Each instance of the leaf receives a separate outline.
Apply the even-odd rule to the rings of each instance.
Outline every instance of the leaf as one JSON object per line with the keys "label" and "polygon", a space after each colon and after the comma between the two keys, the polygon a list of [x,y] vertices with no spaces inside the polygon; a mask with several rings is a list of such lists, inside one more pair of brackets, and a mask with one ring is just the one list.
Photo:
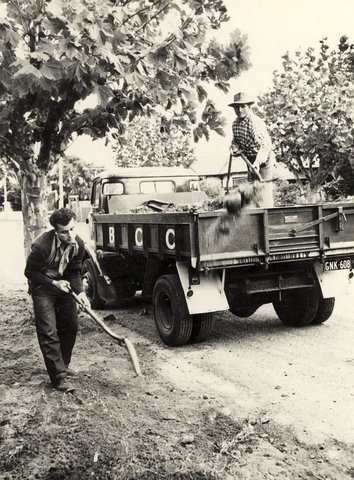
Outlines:
{"label": "leaf", "polygon": [[122,74],[124,71],[124,67],[121,61],[120,55],[114,54],[110,51],[107,49],[102,49],[102,55],[108,62],[112,64],[118,73]]}
{"label": "leaf", "polygon": [[135,71],[132,75],[133,82],[132,80],[133,85],[134,85],[140,89],[140,88],[144,88],[147,84],[147,77]]}
{"label": "leaf", "polygon": [[12,76],[10,72],[4,68],[1,68],[0,71],[0,82],[3,87],[7,90],[11,87],[12,83]]}
{"label": "leaf", "polygon": [[19,97],[26,97],[30,93],[38,93],[42,88],[42,83],[40,79],[33,75],[20,75],[14,80],[12,87],[13,94]]}
{"label": "leaf", "polygon": [[4,44],[9,44],[11,47],[11,49],[15,49],[21,40],[21,36],[15,31],[13,29],[10,24],[6,22],[2,22],[1,24],[0,22],[0,38]]}
{"label": "leaf", "polygon": [[162,88],[166,90],[168,89],[175,88],[178,86],[180,79],[178,75],[173,75],[168,73],[163,70],[159,69],[156,74],[156,78],[160,83]]}
{"label": "leaf", "polygon": [[230,88],[230,84],[226,82],[219,81],[214,83],[215,87],[221,90],[225,93],[228,93]]}
{"label": "leaf", "polygon": [[199,102],[203,102],[208,96],[208,94],[206,90],[200,85],[197,85],[196,90],[197,88],[197,93]]}
{"label": "leaf", "polygon": [[93,24],[88,27],[89,35],[90,40],[95,42],[96,44],[101,46],[103,43],[103,39],[101,35],[101,31],[100,30],[96,24]]}
{"label": "leaf", "polygon": [[61,79],[63,75],[64,71],[62,67],[61,63],[54,60],[51,60],[45,64],[41,67],[40,71],[43,76],[44,77],[49,80],[57,81]]}
{"label": "leaf", "polygon": [[193,130],[193,134],[194,142],[198,142],[201,137],[202,139],[203,133],[203,131],[199,126],[194,129]]}
{"label": "leaf", "polygon": [[173,54],[173,58],[174,68],[176,68],[178,70],[184,70],[188,63],[187,60],[186,56],[181,54],[182,53],[177,53],[177,51],[176,50]]}
{"label": "leaf", "polygon": [[209,131],[206,125],[204,124],[199,124],[202,131],[202,136],[203,134],[207,141],[208,141],[210,137]]}
{"label": "leaf", "polygon": [[30,54],[30,58],[36,60],[40,61],[41,62],[45,62],[49,60],[50,58],[50,57],[47,53],[43,52],[31,52]]}
{"label": "leaf", "polygon": [[152,55],[156,62],[157,63],[162,62],[160,63],[165,63],[170,53],[168,49],[164,46],[162,46],[155,50]]}
{"label": "leaf", "polygon": [[193,105],[196,101],[196,95],[194,91],[192,89],[180,86],[178,90],[179,93],[183,95],[186,100]]}
{"label": "leaf", "polygon": [[94,93],[96,93],[99,99],[100,105],[105,106],[106,106],[108,102],[109,102],[113,95],[113,91],[112,90],[109,86],[103,85],[97,85],[94,90]]}
{"label": "leaf", "polygon": [[14,75],[14,78],[16,78],[20,76],[26,76],[28,75],[33,76],[39,79],[43,78],[42,77],[42,75],[40,71],[28,62],[20,68]]}
{"label": "leaf", "polygon": [[86,73],[86,71],[83,66],[78,62],[76,62],[75,70],[74,71],[74,75],[79,84],[83,82],[83,79]]}

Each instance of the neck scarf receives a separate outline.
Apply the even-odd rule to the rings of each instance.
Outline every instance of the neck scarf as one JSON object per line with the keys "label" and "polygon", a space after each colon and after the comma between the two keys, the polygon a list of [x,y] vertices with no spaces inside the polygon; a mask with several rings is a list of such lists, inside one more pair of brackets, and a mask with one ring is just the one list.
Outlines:
{"label": "neck scarf", "polygon": [[73,256],[77,252],[78,246],[76,241],[72,243],[67,244],[66,247],[58,238],[59,244],[59,248],[61,252],[61,255],[58,269],[60,276],[62,276],[70,260],[70,254],[74,251]]}

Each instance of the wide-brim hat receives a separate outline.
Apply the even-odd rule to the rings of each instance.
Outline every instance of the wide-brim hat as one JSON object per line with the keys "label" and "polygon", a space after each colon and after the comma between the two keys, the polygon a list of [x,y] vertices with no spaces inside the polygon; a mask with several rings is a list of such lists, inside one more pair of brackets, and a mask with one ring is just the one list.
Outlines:
{"label": "wide-brim hat", "polygon": [[242,92],[240,92],[234,95],[234,101],[227,106],[231,106],[238,105],[247,104],[251,104],[255,103],[255,99],[251,96],[249,94]]}

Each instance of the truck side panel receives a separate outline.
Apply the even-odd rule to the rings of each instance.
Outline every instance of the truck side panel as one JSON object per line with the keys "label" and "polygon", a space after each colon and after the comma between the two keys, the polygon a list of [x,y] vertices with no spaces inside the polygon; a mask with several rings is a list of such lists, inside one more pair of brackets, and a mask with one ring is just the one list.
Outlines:
{"label": "truck side panel", "polygon": [[[350,204],[332,206],[301,206],[247,210],[240,217],[232,216],[223,216],[221,211],[196,213],[192,212],[178,212],[139,214],[119,214],[115,215],[103,214],[94,216],[97,248],[109,252],[118,252],[139,253],[145,256],[156,255],[160,258],[170,257],[178,261],[190,259],[192,267],[200,269],[223,268],[239,265],[267,264],[275,262],[319,259],[323,262],[327,256],[340,255],[354,255],[354,207]],[[224,233],[223,222],[227,224],[227,234]]]}
{"label": "truck side panel", "polygon": [[188,214],[180,213],[166,214],[131,214],[109,215],[100,215],[95,218],[95,231],[97,248],[109,252],[127,252],[130,254],[137,253],[146,256],[155,255],[162,259],[166,257],[171,257],[177,260],[184,258],[190,259],[193,249],[191,245],[191,216]]}
{"label": "truck side panel", "polygon": [[[200,257],[200,263],[201,267],[214,268],[237,265],[317,258],[323,259],[326,255],[337,255],[354,254],[354,210],[351,204],[332,206],[299,206],[279,208],[250,210],[244,213],[241,217],[229,216],[222,220],[207,213],[200,214],[198,226],[198,241]],[[227,234],[223,235],[220,222],[227,222]]]}

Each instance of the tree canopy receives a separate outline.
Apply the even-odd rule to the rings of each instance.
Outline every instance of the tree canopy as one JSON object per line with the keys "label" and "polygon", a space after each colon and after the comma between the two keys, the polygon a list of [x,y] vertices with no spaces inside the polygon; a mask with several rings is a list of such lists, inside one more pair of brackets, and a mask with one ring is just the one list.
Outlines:
{"label": "tree canopy", "polygon": [[[7,10],[6,17],[0,21],[0,47],[2,52],[0,75],[0,153],[2,157],[14,163],[21,174],[21,186],[27,201],[23,203],[25,224],[32,224],[35,231],[29,233],[32,237],[43,227],[45,176],[53,164],[66,148],[74,135],[89,134],[93,139],[110,135],[118,139],[124,130],[125,122],[140,114],[151,115],[158,110],[170,113],[165,118],[166,125],[173,123],[183,127],[190,121],[194,127],[195,140],[207,135],[210,129],[222,133],[223,124],[219,114],[211,103],[206,104],[202,117],[198,119],[199,104],[207,99],[205,83],[210,82],[226,92],[229,88],[228,79],[237,77],[242,70],[248,67],[248,50],[246,39],[236,30],[227,45],[222,45],[211,38],[210,33],[229,20],[223,0],[4,0]],[[96,105],[86,109],[83,101],[91,96],[96,97]],[[28,222],[27,216],[34,217]]]}
{"label": "tree canopy", "polygon": [[330,177],[336,178],[349,159],[354,157],[354,90],[353,86],[354,68],[354,46],[349,43],[347,37],[342,37],[337,48],[331,50],[326,40],[320,41],[318,48],[309,48],[305,51],[297,51],[293,54],[287,53],[283,58],[283,70],[274,73],[273,86],[269,92],[261,98],[260,107],[270,127],[270,132],[275,144],[278,160],[284,162],[299,179],[306,179],[311,191],[317,191]]}
{"label": "tree canopy", "polygon": [[174,125],[170,125],[168,131],[162,126],[160,117],[148,117],[136,117],[129,125],[124,135],[124,141],[119,142],[115,149],[116,153],[116,164],[120,167],[149,166],[180,166],[189,167],[195,160],[195,154],[190,132],[186,132]]}
{"label": "tree canopy", "polygon": [[[63,160],[63,187],[65,199],[67,199],[69,195],[78,195],[79,200],[88,200],[90,197],[92,182],[95,176],[101,169],[97,169],[93,164],[88,163],[77,157],[69,156],[65,156]],[[58,192],[59,175],[56,166],[49,172],[49,176],[48,178],[51,185]]]}

